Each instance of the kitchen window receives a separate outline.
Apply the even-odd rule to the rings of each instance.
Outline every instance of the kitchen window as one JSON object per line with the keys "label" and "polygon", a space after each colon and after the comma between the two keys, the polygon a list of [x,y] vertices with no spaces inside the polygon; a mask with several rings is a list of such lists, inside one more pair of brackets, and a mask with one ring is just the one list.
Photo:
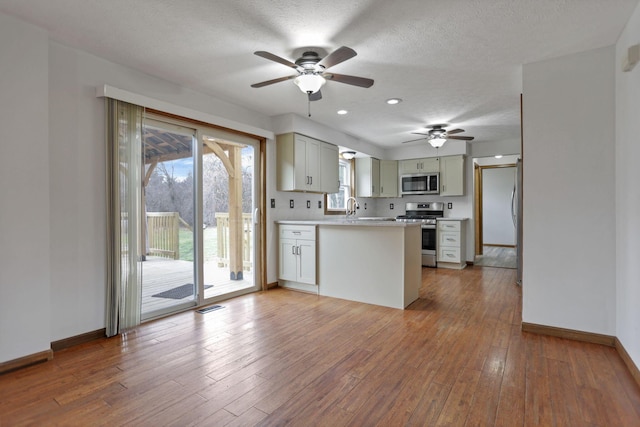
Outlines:
{"label": "kitchen window", "polygon": [[353,175],[353,160],[349,160],[339,159],[339,178],[340,184],[339,191],[336,193],[326,195],[325,200],[325,214],[331,215],[332,214],[344,214],[346,209],[346,200],[354,194],[353,187],[354,178]]}

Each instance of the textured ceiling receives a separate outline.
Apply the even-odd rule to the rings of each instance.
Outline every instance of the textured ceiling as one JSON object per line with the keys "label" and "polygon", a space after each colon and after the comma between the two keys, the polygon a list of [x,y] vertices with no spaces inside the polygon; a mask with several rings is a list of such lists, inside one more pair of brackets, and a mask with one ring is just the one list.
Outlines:
{"label": "textured ceiling", "polygon": [[[312,119],[382,147],[400,146],[400,142],[416,138],[411,133],[428,124],[447,123],[467,130],[463,135],[476,136],[476,142],[519,138],[519,103],[522,64],[543,60],[615,43],[638,0],[330,0],[320,1],[258,0],[0,0],[0,11],[48,29],[51,39],[270,116],[292,113],[307,115],[306,97],[290,80],[255,90],[250,84],[292,74],[294,70],[254,55],[253,51],[264,50],[293,61],[309,46],[326,54],[343,45],[353,48],[359,55],[330,69],[334,72],[372,78],[376,84],[366,89],[329,81],[322,90],[323,99],[311,104]],[[393,107],[383,102],[393,96],[405,100]],[[350,111],[345,117],[335,114],[341,108]]]}

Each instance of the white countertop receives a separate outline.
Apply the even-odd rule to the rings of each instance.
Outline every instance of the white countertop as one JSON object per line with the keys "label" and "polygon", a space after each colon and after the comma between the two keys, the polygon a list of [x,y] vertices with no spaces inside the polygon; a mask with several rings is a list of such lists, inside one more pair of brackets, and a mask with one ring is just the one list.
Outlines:
{"label": "white countertop", "polygon": [[465,221],[469,219],[470,218],[458,217],[444,217],[442,218],[437,218],[437,221]]}
{"label": "white countertop", "polygon": [[319,225],[342,226],[362,226],[385,227],[407,227],[420,226],[420,223],[407,223],[381,219],[382,220],[370,219],[350,219],[341,218],[337,219],[315,220],[279,220],[274,222],[278,224],[303,225]]}

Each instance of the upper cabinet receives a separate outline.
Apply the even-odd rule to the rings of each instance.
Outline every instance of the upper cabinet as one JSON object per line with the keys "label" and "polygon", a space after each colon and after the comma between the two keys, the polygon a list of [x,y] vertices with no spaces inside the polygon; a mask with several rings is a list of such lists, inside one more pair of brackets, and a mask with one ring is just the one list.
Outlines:
{"label": "upper cabinet", "polygon": [[370,157],[361,157],[356,159],[355,169],[356,185],[356,197],[398,197],[398,162],[394,160],[381,160]]}
{"label": "upper cabinet", "polygon": [[398,162],[394,160],[380,160],[380,190],[379,197],[398,197]]}
{"label": "upper cabinet", "polygon": [[372,157],[360,157],[355,159],[355,165],[356,197],[379,197],[380,193],[380,160]]}
{"label": "upper cabinet", "polygon": [[404,160],[399,161],[398,164],[399,174],[431,173],[440,172],[439,158],[434,157],[432,158],[424,158]]}
{"label": "upper cabinet", "polygon": [[463,196],[464,192],[465,182],[464,177],[465,173],[464,168],[464,155],[458,155],[454,156],[440,157],[440,196]]}
{"label": "upper cabinet", "polygon": [[321,192],[330,194],[337,193],[339,190],[340,185],[339,176],[339,151],[337,146],[323,142],[320,148],[321,157],[320,155],[320,167],[321,171],[320,176],[320,180]]}
{"label": "upper cabinet", "polygon": [[338,150],[336,146],[299,134],[290,133],[276,136],[277,166],[277,191],[302,191],[332,193],[337,192],[338,186]]}

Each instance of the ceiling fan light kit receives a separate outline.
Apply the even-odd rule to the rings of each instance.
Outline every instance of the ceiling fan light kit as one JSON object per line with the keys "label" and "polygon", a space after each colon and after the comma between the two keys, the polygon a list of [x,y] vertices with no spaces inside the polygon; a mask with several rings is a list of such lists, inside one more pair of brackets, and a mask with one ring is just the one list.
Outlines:
{"label": "ceiling fan light kit", "polygon": [[302,74],[295,78],[294,82],[299,88],[303,93],[309,94],[318,92],[321,88],[326,82],[325,78],[318,74],[312,73],[307,74]]}
{"label": "ceiling fan light kit", "polygon": [[446,141],[446,139],[441,137],[438,137],[430,139],[428,141],[431,146],[435,148],[439,148],[443,146]]}

